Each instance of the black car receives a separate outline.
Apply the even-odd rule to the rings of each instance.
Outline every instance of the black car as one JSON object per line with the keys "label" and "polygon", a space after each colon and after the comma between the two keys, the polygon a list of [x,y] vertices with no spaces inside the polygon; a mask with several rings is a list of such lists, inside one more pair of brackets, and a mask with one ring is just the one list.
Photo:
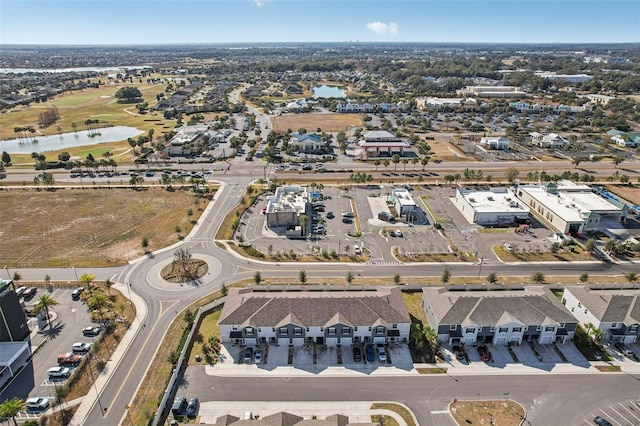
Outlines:
{"label": "black car", "polygon": [[465,354],[464,349],[460,346],[456,346],[453,346],[452,350],[458,360],[464,360],[465,358]]}
{"label": "black car", "polygon": [[71,295],[72,299],[75,300],[79,300],[84,289],[83,287],[79,287],[73,291]]}
{"label": "black car", "polygon": [[37,291],[38,290],[34,287],[29,287],[22,293],[22,297],[26,300],[28,300],[32,299],[35,295]]}
{"label": "black car", "polygon": [[353,352],[354,362],[362,362],[362,352],[360,348],[361,347],[355,347],[353,348]]}
{"label": "black car", "polygon": [[613,426],[610,422],[603,418],[599,416],[596,416],[594,419],[594,423],[599,426]]}

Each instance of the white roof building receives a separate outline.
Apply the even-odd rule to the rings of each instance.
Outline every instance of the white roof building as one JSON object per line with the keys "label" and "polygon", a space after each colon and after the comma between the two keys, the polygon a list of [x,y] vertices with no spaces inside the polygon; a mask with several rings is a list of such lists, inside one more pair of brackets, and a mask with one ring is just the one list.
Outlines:
{"label": "white roof building", "polygon": [[501,136],[499,137],[482,137],[480,141],[481,146],[491,149],[498,150],[509,150],[510,140],[505,137]]}
{"label": "white roof building", "polygon": [[309,195],[305,186],[291,185],[283,186],[277,188],[274,195],[267,197],[267,201],[265,213],[267,217],[267,225],[271,228],[287,226],[285,227],[290,228],[300,225],[300,216],[306,214]]}
{"label": "white roof building", "polygon": [[417,206],[410,192],[405,188],[394,188],[391,193],[391,200],[394,204],[394,206],[399,216],[403,216],[408,217],[417,207]]}
{"label": "white roof building", "polygon": [[494,188],[488,191],[483,191],[469,190],[458,188],[455,195],[454,204],[468,221],[480,225],[506,225],[518,222],[524,222],[528,219],[530,209],[521,202],[520,202],[512,191],[506,188]]}
{"label": "white roof building", "polygon": [[562,148],[569,144],[569,142],[561,136],[555,133],[551,133],[544,135],[537,132],[532,132],[528,135],[530,135],[533,143],[541,147],[546,148],[553,148],[555,149]]}
{"label": "white roof building", "polygon": [[522,98],[527,97],[526,93],[513,86],[468,86],[463,89],[458,90],[457,93],[467,96],[473,96],[483,98]]}
{"label": "white roof building", "polygon": [[610,217],[616,220],[620,220],[626,217],[629,208],[625,205],[617,206],[596,194],[586,185],[579,185],[569,181],[560,181],[556,184],[547,182],[542,185],[523,185],[517,186],[515,193],[535,214],[563,234],[581,234],[588,231],[598,230],[602,217]]}

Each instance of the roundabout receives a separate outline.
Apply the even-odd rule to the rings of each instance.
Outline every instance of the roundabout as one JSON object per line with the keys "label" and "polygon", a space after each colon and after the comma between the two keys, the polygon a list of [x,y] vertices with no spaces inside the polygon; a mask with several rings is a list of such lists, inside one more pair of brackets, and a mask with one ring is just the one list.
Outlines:
{"label": "roundabout", "polygon": [[196,288],[213,283],[216,278],[218,278],[222,270],[222,264],[216,257],[199,253],[193,255],[190,262],[195,262],[199,261],[204,263],[204,268],[200,267],[197,269],[203,274],[191,280],[181,282],[177,281],[169,281],[163,277],[175,262],[172,257],[155,263],[148,271],[145,278],[147,283],[152,287],[159,290],[168,291],[177,291],[182,290],[186,287],[192,287]]}

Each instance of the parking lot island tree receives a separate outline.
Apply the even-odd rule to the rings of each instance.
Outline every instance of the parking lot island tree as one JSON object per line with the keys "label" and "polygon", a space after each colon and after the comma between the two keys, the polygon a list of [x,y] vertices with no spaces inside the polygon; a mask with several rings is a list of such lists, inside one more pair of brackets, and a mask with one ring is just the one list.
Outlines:
{"label": "parking lot island tree", "polygon": [[441,280],[443,284],[447,284],[450,280],[451,276],[451,271],[449,267],[445,267],[441,276]]}
{"label": "parking lot island tree", "polygon": [[532,283],[539,284],[544,284],[546,279],[544,274],[543,273],[538,271],[539,272],[535,272],[531,275],[530,280]]}
{"label": "parking lot island tree", "polygon": [[256,271],[256,272],[253,277],[254,282],[256,285],[260,285],[262,280],[261,274],[260,271]]}
{"label": "parking lot island tree", "polygon": [[24,412],[26,409],[26,405],[25,401],[19,398],[15,397],[4,401],[0,404],[0,418],[5,419],[11,418],[14,422],[14,426],[19,426],[16,420],[16,416],[21,412]]}
{"label": "parking lot island tree", "polygon": [[88,288],[90,294],[92,294],[92,288],[91,283],[95,280],[95,276],[90,274],[84,274],[79,278],[79,282],[84,285],[87,286],[87,290]]}
{"label": "parking lot island tree", "polygon": [[50,329],[51,329],[51,324],[50,320],[49,309],[59,304],[54,298],[47,294],[43,294],[34,305],[34,313],[39,314],[40,312],[44,312],[46,316],[47,322]]}

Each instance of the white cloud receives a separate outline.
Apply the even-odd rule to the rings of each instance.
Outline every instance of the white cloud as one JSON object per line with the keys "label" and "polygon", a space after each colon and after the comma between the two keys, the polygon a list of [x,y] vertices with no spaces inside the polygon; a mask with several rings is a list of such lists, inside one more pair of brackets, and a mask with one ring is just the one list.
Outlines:
{"label": "white cloud", "polygon": [[398,31],[398,25],[392,22],[388,23],[376,22],[371,22],[366,24],[366,28],[376,34],[381,35],[389,35],[393,36],[397,35]]}
{"label": "white cloud", "polygon": [[261,7],[263,5],[263,1],[261,0],[254,0],[254,4],[255,2],[256,6]]}

